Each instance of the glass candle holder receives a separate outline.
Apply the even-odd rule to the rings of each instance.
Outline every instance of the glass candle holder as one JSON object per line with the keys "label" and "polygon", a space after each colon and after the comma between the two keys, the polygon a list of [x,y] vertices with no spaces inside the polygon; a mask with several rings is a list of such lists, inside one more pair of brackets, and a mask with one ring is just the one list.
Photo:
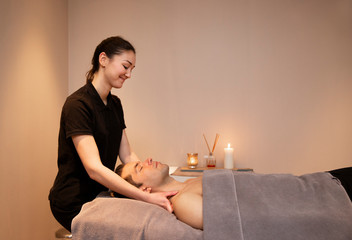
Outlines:
{"label": "glass candle holder", "polygon": [[187,164],[189,168],[193,169],[197,167],[198,163],[198,153],[187,153]]}

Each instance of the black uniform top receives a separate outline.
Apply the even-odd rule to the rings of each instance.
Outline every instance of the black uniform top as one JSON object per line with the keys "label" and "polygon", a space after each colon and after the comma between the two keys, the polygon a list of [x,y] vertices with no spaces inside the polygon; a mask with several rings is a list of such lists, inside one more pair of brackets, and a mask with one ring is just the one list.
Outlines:
{"label": "black uniform top", "polygon": [[123,129],[126,128],[124,120],[123,110],[119,98],[109,93],[107,100],[107,105],[105,105],[93,85],[88,83],[67,98],[62,110],[60,123],[58,155],[58,172],[53,186],[50,191],[49,198],[53,204],[63,209],[71,210],[81,206],[85,203],[94,199],[99,192],[107,190],[106,188],[89,177],[79,157],[72,140],[72,136],[79,135],[92,135],[97,145],[102,164],[112,170],[114,169],[118,155]]}

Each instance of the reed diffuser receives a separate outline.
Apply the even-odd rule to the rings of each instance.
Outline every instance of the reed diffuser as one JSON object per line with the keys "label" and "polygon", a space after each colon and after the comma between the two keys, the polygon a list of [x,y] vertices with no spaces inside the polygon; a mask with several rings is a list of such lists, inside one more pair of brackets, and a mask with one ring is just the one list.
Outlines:
{"label": "reed diffuser", "polygon": [[203,135],[203,136],[205,140],[207,147],[209,151],[209,155],[204,157],[206,158],[206,161],[207,167],[210,168],[216,167],[216,159],[214,155],[214,151],[219,138],[219,134],[216,134],[216,135],[212,150],[211,151],[207,140],[204,134]]}

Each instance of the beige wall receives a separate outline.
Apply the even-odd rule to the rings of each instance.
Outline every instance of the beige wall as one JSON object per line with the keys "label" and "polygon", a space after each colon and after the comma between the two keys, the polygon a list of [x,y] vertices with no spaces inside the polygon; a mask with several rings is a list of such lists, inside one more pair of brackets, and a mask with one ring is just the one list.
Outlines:
{"label": "beige wall", "polygon": [[284,172],[301,173],[351,165],[352,123],[352,46],[352,4],[350,0],[268,1],[196,1],[108,1],[76,0],[72,1],[40,0],[2,0],[0,8],[1,49],[0,128],[0,203],[2,207],[0,221],[0,231],[2,239],[50,239],[58,225],[49,212],[47,195],[56,173],[57,138],[60,110],[69,88],[69,94],[84,84],[84,74],[88,69],[93,49],[100,40],[111,35],[121,35],[130,40],[137,49],[137,66],[132,77],[121,90],[113,90],[122,99],[125,110],[129,138],[137,154],[143,159],[150,156],[173,165],[184,165],[186,152],[207,153],[202,136],[204,132],[211,142],[218,132],[221,136],[215,153],[222,166],[223,149],[229,141],[235,146],[236,167],[253,167],[258,172]]}
{"label": "beige wall", "polygon": [[281,172],[302,173],[323,170],[351,165],[352,155],[352,50],[352,2],[348,0],[331,1],[327,0],[291,1],[262,0],[240,1],[227,0],[215,1],[119,1],[113,0],[95,1],[78,0],[69,2],[69,91],[72,92],[84,84],[84,74],[88,69],[94,48],[103,38],[113,35],[121,35],[132,42],[137,50],[137,66],[132,77],[121,90],[113,90],[121,98],[124,106],[130,142],[139,156],[143,159],[149,156],[173,165],[184,165],[186,152],[199,152],[202,157],[207,151],[202,135],[205,134],[212,143],[216,133],[220,133],[220,141],[215,151],[220,167],[223,163],[223,149],[229,142],[235,147],[236,167],[253,167],[257,172]]}
{"label": "beige wall", "polygon": [[15,0],[2,0],[0,8],[0,20],[1,32],[0,45],[1,51],[0,68],[1,79],[0,98],[0,190],[1,194],[0,201],[1,210],[0,219],[0,239],[53,239],[58,225],[51,215],[47,198],[49,190],[53,182],[56,171],[57,139],[60,110],[67,93],[68,60],[68,45],[67,0],[45,0],[25,1]]}

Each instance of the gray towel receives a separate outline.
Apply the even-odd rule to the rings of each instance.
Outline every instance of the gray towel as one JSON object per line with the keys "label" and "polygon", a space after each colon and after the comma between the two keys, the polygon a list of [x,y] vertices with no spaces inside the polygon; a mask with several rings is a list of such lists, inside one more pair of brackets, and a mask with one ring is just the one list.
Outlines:
{"label": "gray towel", "polygon": [[325,240],[352,240],[352,204],[341,184],[328,173],[317,173],[300,176],[295,176],[288,174],[267,174],[243,173],[227,170],[213,170],[204,172],[203,184],[204,239],[226,240],[230,239],[247,240],[273,240],[277,239],[284,240]]}

